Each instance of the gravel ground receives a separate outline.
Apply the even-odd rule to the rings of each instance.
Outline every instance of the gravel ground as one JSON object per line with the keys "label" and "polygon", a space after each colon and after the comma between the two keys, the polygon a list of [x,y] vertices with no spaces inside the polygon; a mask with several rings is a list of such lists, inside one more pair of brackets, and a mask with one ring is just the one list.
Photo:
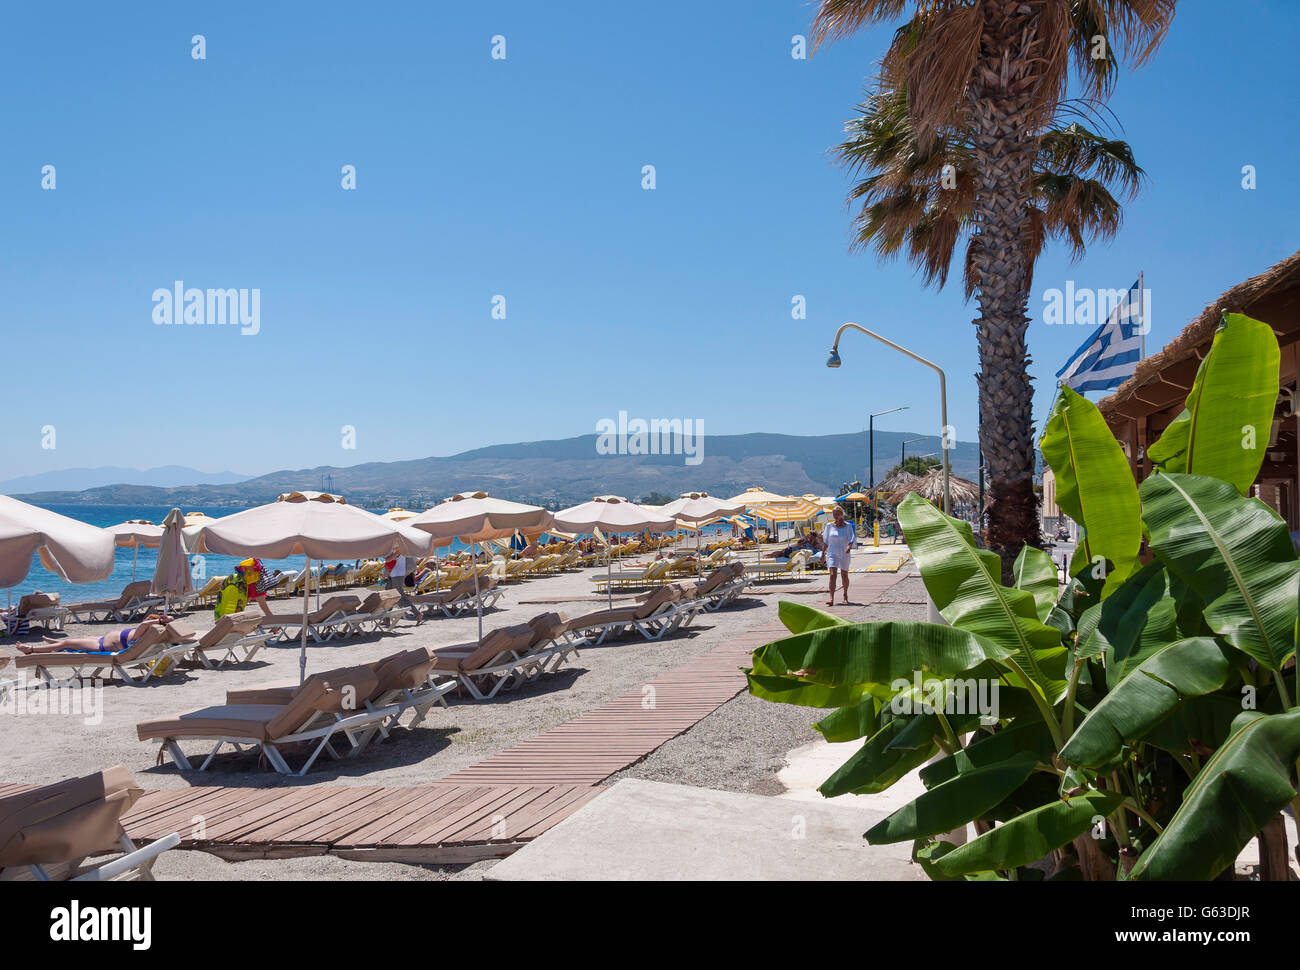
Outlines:
{"label": "gravel ground", "polygon": [[[818,710],[763,701],[744,692],[677,737],[605,782],[609,785],[622,778],[635,778],[753,794],[780,795],[785,789],[775,775],[785,764],[786,753],[821,737],[810,725],[822,715]],[[853,618],[859,622],[887,620],[922,620],[926,619],[925,590],[920,578],[904,579],[884,593],[877,604],[867,607]]]}

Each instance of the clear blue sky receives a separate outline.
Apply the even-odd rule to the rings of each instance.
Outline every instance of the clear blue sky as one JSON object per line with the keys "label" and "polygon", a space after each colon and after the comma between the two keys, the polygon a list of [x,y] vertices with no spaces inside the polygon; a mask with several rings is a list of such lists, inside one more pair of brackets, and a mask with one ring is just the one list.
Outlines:
{"label": "clear blue sky", "polygon": [[[858,337],[846,337],[840,371],[823,368],[833,329],[848,319],[876,328],[947,367],[957,436],[975,438],[974,316],[958,290],[922,289],[909,266],[849,252],[848,176],[827,158],[891,33],[885,28],[794,61],[790,37],[807,32],[812,6],[798,0],[673,0],[652,4],[515,3],[14,5],[6,12],[0,61],[2,242],[0,284],[7,388],[0,478],[76,466],[180,464],[243,472],[450,454],[480,445],[591,433],[602,416],[703,419],[706,432],[836,433],[862,429],[867,411],[911,405],[882,426],[929,433],[939,426],[932,375]],[[1156,60],[1121,79],[1112,105],[1151,180],[1117,240],[1071,267],[1058,247],[1038,264],[1032,309],[1041,321],[1041,291],[1052,286],[1127,287],[1142,269],[1153,292],[1151,349],[1160,346],[1221,291],[1296,250],[1300,237],[1293,169],[1300,145],[1300,3],[1188,1]],[[261,333],[153,325],[151,293],[179,279],[188,286],[261,288]],[[1042,415],[1058,369],[1083,334],[1035,321],[1030,336]],[[357,191],[340,189],[342,165],[357,166]],[[205,35],[207,60],[191,59],[191,35]],[[1258,189],[1240,188],[1244,164],[1257,166]],[[793,295],[807,297],[807,320],[790,319]],[[41,190],[41,167],[56,165],[57,189]],[[506,296],[507,320],[491,319],[493,295]],[[657,189],[640,187],[645,164],[657,166]],[[341,426],[356,427],[356,450],[341,448]],[[506,36],[506,60],[490,57],[494,34]],[[44,425],[56,427],[57,449],[41,450]]]}

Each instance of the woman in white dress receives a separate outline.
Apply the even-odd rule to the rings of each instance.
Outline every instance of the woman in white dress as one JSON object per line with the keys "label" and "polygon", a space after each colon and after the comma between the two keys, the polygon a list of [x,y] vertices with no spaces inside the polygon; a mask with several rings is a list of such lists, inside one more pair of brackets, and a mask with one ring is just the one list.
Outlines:
{"label": "woman in white dress", "polygon": [[857,538],[853,523],[845,519],[843,507],[836,506],[833,511],[834,522],[823,527],[826,560],[830,577],[828,605],[834,605],[837,571],[841,575],[843,603],[848,604],[849,574],[851,551]]}

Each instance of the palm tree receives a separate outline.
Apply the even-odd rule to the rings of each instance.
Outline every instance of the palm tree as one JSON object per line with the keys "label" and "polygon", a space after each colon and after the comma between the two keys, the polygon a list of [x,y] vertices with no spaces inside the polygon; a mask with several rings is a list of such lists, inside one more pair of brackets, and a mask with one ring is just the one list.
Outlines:
{"label": "palm tree", "polygon": [[[958,236],[969,232],[964,279],[978,306],[980,441],[989,477],[988,544],[1002,554],[1005,572],[1023,543],[1040,541],[1034,477],[1033,389],[1027,372],[1026,330],[1033,261],[1048,236],[1065,236],[1078,254],[1088,237],[1113,233],[1120,213],[1104,182],[1122,176],[1129,166],[1110,167],[1128,151],[1080,126],[1062,127],[1059,122],[1072,105],[1064,99],[1073,63],[1087,104],[1105,102],[1117,78],[1122,60],[1141,63],[1155,52],[1173,20],[1174,0],[821,0],[811,28],[815,46],[911,12],[881,62],[874,102],[868,100],[866,115],[881,115],[881,139],[891,136],[889,118],[905,107],[906,123],[892,132],[898,150],[872,145],[869,131],[860,156],[867,166],[876,147],[905,164],[881,171],[881,181],[854,189],[866,208],[858,218],[858,241],[892,253],[906,243],[929,280],[942,284]],[[935,163],[955,165],[958,188],[965,170],[966,187],[934,205],[932,193],[921,191]]]}

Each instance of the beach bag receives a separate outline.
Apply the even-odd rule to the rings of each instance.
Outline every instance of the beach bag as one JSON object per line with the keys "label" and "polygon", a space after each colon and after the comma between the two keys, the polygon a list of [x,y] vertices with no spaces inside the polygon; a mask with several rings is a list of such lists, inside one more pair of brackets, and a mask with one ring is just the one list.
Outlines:
{"label": "beach bag", "polygon": [[254,560],[255,564],[255,569],[259,572],[260,577],[255,586],[257,592],[261,593],[265,593],[273,587],[277,585],[279,579],[278,574],[273,574],[267,571],[259,560]]}

